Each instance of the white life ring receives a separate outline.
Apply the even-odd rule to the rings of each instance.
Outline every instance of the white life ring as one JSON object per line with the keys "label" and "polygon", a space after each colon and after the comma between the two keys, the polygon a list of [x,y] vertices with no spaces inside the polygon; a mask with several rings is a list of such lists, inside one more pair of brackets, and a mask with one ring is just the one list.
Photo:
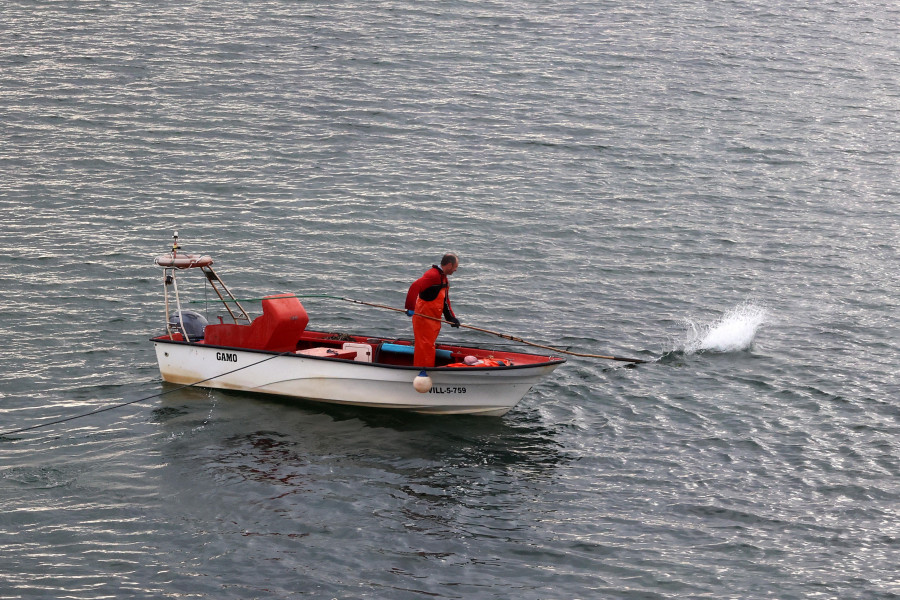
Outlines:
{"label": "white life ring", "polygon": [[154,261],[156,265],[163,267],[169,267],[183,269],[209,266],[213,264],[212,258],[206,255],[190,254],[177,254],[175,255],[167,254],[157,257]]}

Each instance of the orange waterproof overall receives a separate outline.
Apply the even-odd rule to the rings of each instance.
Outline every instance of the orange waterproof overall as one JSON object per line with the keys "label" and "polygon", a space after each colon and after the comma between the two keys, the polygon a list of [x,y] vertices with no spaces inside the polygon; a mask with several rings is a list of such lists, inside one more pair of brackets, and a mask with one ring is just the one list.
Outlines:
{"label": "orange waterproof overall", "polygon": [[[415,341],[414,348],[414,366],[421,367],[435,367],[435,350],[436,340],[440,331],[446,293],[446,289],[441,289],[436,298],[430,301],[424,300],[420,297],[416,297],[415,310],[416,315],[412,317],[412,323]],[[424,315],[438,319],[436,320],[423,317],[418,315]]]}

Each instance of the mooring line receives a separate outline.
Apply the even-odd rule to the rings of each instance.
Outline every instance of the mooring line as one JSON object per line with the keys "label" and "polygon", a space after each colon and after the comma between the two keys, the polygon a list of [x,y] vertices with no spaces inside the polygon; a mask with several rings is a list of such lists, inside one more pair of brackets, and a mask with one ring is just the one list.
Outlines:
{"label": "mooring line", "polygon": [[4,432],[0,432],[0,438],[15,434],[38,429],[94,415],[144,401],[159,397],[221,377],[234,373],[247,368],[255,366],[281,356],[294,354],[291,352],[282,352],[259,361],[198,381],[180,386],[176,388],[134,400],[98,409],[88,412],[27,427]]}

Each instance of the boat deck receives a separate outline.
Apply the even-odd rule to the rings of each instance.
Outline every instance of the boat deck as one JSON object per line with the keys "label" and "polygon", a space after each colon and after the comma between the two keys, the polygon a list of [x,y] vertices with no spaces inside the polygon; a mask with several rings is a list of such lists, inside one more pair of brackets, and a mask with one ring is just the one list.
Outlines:
{"label": "boat deck", "polygon": [[[272,352],[290,352],[309,357],[364,362],[381,365],[413,367],[413,343],[408,340],[362,336],[304,330],[292,347],[257,348],[245,345],[232,345],[221,339],[203,339],[190,342],[198,345],[219,347],[224,349]],[[488,359],[508,361],[509,366],[535,365],[550,362],[564,362],[563,358],[487,348],[446,344],[438,344],[436,348],[435,368],[448,367],[462,368],[466,356],[481,361]],[[181,332],[152,338],[156,341],[186,342]]]}

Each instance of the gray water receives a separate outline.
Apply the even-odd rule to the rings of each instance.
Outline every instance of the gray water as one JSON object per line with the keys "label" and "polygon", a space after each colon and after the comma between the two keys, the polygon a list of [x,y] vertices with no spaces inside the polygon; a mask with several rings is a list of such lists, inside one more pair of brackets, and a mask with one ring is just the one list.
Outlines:
{"label": "gray water", "polygon": [[[0,597],[4,598],[895,598],[900,596],[900,453],[897,186],[900,173],[900,9],[887,2],[417,2],[10,1],[0,6],[0,335],[4,341],[0,389],[0,430],[10,431],[138,399],[133,405],[0,439]],[[631,356],[654,362],[636,367],[574,356],[503,418],[423,418],[163,385],[147,338],[163,330],[162,273],[151,264],[177,229],[186,250],[211,254],[222,277],[240,297],[282,292],[333,294],[400,307],[408,284],[448,249],[463,257],[451,284],[454,307],[464,323],[582,352]],[[396,313],[343,303],[307,301],[314,329],[409,336],[409,321]],[[442,339],[483,345],[506,342],[469,330],[451,330]]]}

